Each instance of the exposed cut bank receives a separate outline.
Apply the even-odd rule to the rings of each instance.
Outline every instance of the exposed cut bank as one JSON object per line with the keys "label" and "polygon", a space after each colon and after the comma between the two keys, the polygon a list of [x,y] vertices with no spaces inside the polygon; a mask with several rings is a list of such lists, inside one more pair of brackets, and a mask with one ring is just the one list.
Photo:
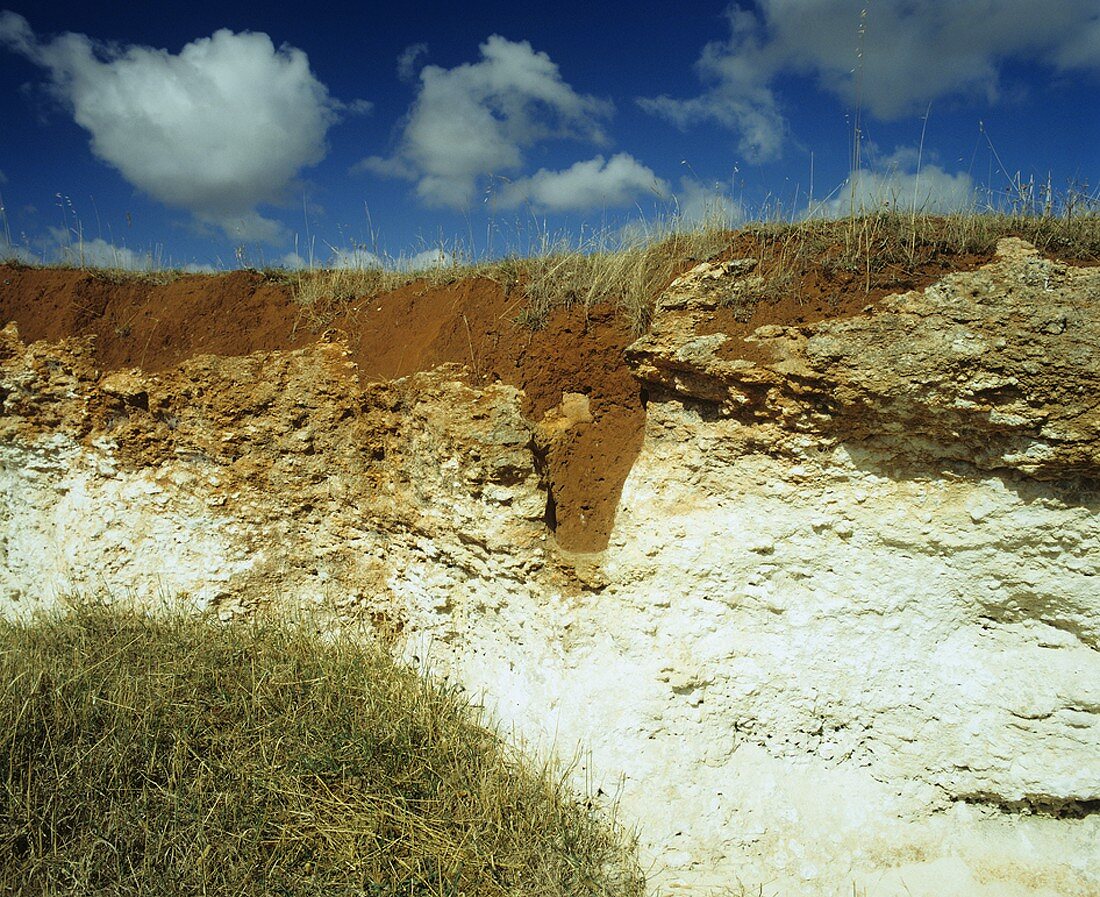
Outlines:
{"label": "exposed cut bank", "polygon": [[[5,271],[2,311],[26,321],[0,341],[1,588],[11,614],[33,607],[45,588],[110,588],[150,603],[178,593],[228,619],[269,601],[308,605],[336,620],[370,620],[401,656],[458,680],[535,747],[580,756],[576,773],[638,825],[653,883],[674,894],[732,885],[784,895],[1095,895],[1094,845],[1100,840],[1100,566],[1099,270],[1045,258],[1022,240],[1003,240],[994,259],[967,258],[968,271],[926,271],[904,292],[775,292],[774,273],[747,243],[692,269],[660,296],[650,331],[635,342],[610,309],[559,309],[539,332],[518,328],[514,300],[490,282],[413,287],[345,309],[319,341],[294,323],[286,300],[287,343],[246,347],[250,355],[202,355],[204,326],[182,327],[159,364],[131,371],[148,329],[105,365],[79,330],[36,331],[29,284],[54,272]],[[618,483],[604,475],[604,517],[564,487],[613,469],[610,446],[623,453]],[[246,309],[270,284],[240,273]],[[398,338],[404,321],[422,322],[405,353]],[[84,280],[70,274],[71,315]],[[602,540],[567,535],[582,533],[602,519]],[[93,321],[113,321],[110,298]],[[599,427],[621,409],[621,428]],[[152,307],[134,291],[133,311]]]}
{"label": "exposed cut bank", "polygon": [[451,363],[467,368],[460,378],[476,387],[501,382],[523,389],[523,413],[534,423],[561,403],[564,392],[587,395],[592,419],[553,444],[546,461],[559,542],[570,550],[589,551],[605,548],[620,490],[641,443],[643,420],[640,386],[622,363],[622,352],[632,339],[629,324],[611,307],[558,309],[538,331],[516,322],[523,303],[486,278],[434,287],[420,282],[342,307],[319,328],[313,325],[311,310],[294,301],[290,288],[256,273],[182,277],[163,284],[142,280],[112,282],[92,272],[0,266],[0,322],[15,321],[25,342],[83,336],[94,337],[94,369],[107,372],[137,368],[151,372],[168,371],[196,356],[236,357],[258,352],[301,348],[318,342],[318,328],[344,343],[362,383],[391,380]]}
{"label": "exposed cut bank", "polygon": [[[290,282],[253,272],[156,278],[109,277],[90,271],[0,265],[0,323],[16,322],[23,342],[93,336],[95,369],[106,372],[136,368],[151,372],[165,371],[199,355],[235,357],[255,352],[302,348],[316,342],[322,332],[345,345],[363,383],[396,379],[447,364],[463,365],[462,380],[476,387],[501,382],[521,389],[523,413],[534,425],[552,417],[540,450],[550,503],[548,513],[558,544],[567,551],[590,552],[606,548],[622,486],[642,444],[644,390],[622,358],[637,334],[612,302],[589,306],[564,304],[554,307],[536,329],[523,323],[528,305],[522,289],[500,280],[479,277],[438,284],[418,280],[394,290],[317,309],[295,301]],[[795,259],[779,253],[761,237],[748,232],[728,238],[722,258],[752,255],[771,259],[767,281],[712,310],[710,325],[736,334],[770,324],[795,324],[852,314],[897,289],[927,285],[947,271],[970,269],[989,257],[962,252],[940,252],[901,269],[877,273],[871,291],[853,273],[832,271],[813,253]],[[587,397],[587,418],[561,428],[560,404],[567,393]],[[687,255],[678,267],[685,270],[695,261]],[[783,289],[772,283],[782,268]]]}

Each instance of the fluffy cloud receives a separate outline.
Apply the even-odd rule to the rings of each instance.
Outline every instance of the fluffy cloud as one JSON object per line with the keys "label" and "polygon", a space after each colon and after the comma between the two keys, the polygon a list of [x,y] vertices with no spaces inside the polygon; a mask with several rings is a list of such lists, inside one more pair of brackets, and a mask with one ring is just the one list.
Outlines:
{"label": "fluffy cloud", "polygon": [[275,240],[281,227],[255,211],[258,204],[277,201],[302,168],[319,162],[325,153],[325,135],[344,106],[330,97],[325,86],[314,77],[304,52],[288,46],[276,48],[266,34],[223,31],[188,44],[177,54],[148,47],[104,45],[79,34],[65,34],[48,41],[37,38],[24,17],[8,11],[0,13],[0,42],[47,70],[51,92],[71,110],[75,121],[90,133],[92,153],[115,168],[132,184],[166,205],[187,209],[201,222],[218,226],[240,240]]}
{"label": "fluffy cloud", "polygon": [[396,269],[414,272],[456,265],[456,259],[453,254],[445,250],[437,248],[424,250],[411,256],[399,258],[395,264]]}
{"label": "fluffy cloud", "polygon": [[638,100],[641,107],[682,127],[704,120],[713,120],[737,132],[740,151],[750,163],[775,159],[781,151],[785,123],[771,85],[780,74],[810,75],[823,87],[853,104],[857,102],[879,119],[892,119],[919,111],[935,99],[951,95],[978,95],[991,102],[997,99],[1001,67],[1010,60],[1039,62],[1060,71],[1087,70],[1100,73],[1100,10],[1094,0],[974,0],[946,3],[915,3],[910,0],[881,0],[863,5],[846,0],[758,0],[759,14],[735,7],[728,12],[730,39],[707,44],[695,68],[708,89],[697,98],[677,99],[665,96]]}
{"label": "fluffy cloud", "polygon": [[743,85],[735,89],[725,86],[700,97],[684,100],[676,100],[666,96],[639,99],[638,103],[644,110],[668,120],[683,130],[702,121],[713,120],[738,134],[738,150],[745,160],[751,163],[762,163],[779,157],[787,124],[777,109],[774,97],[769,89],[761,86],[748,87]]}
{"label": "fluffy cloud", "polygon": [[361,246],[354,246],[348,249],[341,249],[333,248],[332,254],[326,267],[331,269],[360,270],[383,268],[384,264],[383,258]]}
{"label": "fluffy cloud", "polygon": [[301,255],[296,251],[291,251],[280,257],[274,264],[275,267],[291,271],[306,269],[310,267],[309,260]]}
{"label": "fluffy cloud", "polygon": [[[359,270],[384,269],[413,272],[448,266],[455,264],[455,258],[452,253],[441,249],[428,249],[409,255],[402,255],[395,258],[388,256],[381,256],[361,246],[353,246],[346,249],[331,247],[331,254],[327,262],[317,262],[316,266],[328,269]],[[309,262],[294,251],[283,256],[280,261],[280,266],[289,270],[303,269],[310,267]]]}
{"label": "fluffy cloud", "polygon": [[58,227],[48,227],[46,237],[34,242],[41,254],[36,262],[80,267],[121,269],[131,271],[151,271],[159,267],[151,252],[138,252],[124,246],[119,246],[101,238],[79,239],[74,232]]}
{"label": "fluffy cloud", "polygon": [[217,269],[207,264],[190,263],[180,266],[164,260],[150,251],[136,251],[125,246],[120,246],[101,238],[80,239],[71,231],[58,227],[48,227],[44,236],[29,240],[23,245],[12,244],[7,233],[0,233],[0,262],[15,261],[27,264],[54,264],[86,268],[105,268],[144,272],[150,272],[168,268],[176,268],[187,273],[212,273]]}
{"label": "fluffy cloud", "polygon": [[428,53],[428,45],[424,43],[418,43],[408,46],[399,56],[397,62],[397,71],[399,78],[403,81],[413,81],[416,76],[420,59]]}
{"label": "fluffy cloud", "polygon": [[704,224],[716,224],[721,226],[734,227],[743,224],[748,218],[743,206],[729,195],[728,184],[706,184],[694,178],[685,177],[680,179],[680,186],[675,195],[676,216],[678,223],[689,226]]}
{"label": "fluffy cloud", "polygon": [[964,211],[973,208],[977,199],[975,182],[967,172],[949,173],[936,163],[918,164],[919,155],[915,148],[902,147],[880,161],[876,170],[862,168],[854,172],[823,202],[808,210],[810,215],[840,216],[884,209],[936,214]]}
{"label": "fluffy cloud", "polygon": [[392,158],[369,157],[355,168],[390,177],[402,177],[415,182],[416,195],[429,206],[466,209],[478,196],[479,180],[488,175],[507,175],[522,169],[525,150],[546,139],[569,138],[605,143],[602,121],[611,113],[611,105],[594,97],[579,94],[563,80],[557,66],[545,53],[537,52],[526,42],[513,42],[494,34],[480,46],[480,61],[447,69],[430,65],[420,70],[418,95],[407,118],[397,153]]}
{"label": "fluffy cloud", "polygon": [[[133,271],[146,271],[155,269],[155,265],[151,255],[147,253],[138,253],[126,247],[117,246],[99,238],[76,243],[60,244],[56,251],[56,261],[62,264],[83,267],[123,269]],[[60,240],[64,233],[51,228],[54,238]]]}
{"label": "fluffy cloud", "polygon": [[34,253],[29,247],[11,243],[6,233],[0,232],[0,262],[9,262],[13,261],[25,264],[35,264],[41,262],[41,258]]}
{"label": "fluffy cloud", "polygon": [[512,208],[527,202],[538,212],[562,212],[629,205],[638,195],[648,193],[661,197],[669,195],[668,184],[656,176],[654,172],[626,153],[620,153],[607,160],[601,155],[590,160],[577,162],[569,168],[561,171],[540,170],[531,176],[504,183],[503,187],[494,193],[494,203],[505,208]]}

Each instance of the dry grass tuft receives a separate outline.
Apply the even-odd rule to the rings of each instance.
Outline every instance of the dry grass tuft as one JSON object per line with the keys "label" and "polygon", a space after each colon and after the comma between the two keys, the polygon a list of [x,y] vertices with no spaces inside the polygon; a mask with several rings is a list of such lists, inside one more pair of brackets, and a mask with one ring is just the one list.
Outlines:
{"label": "dry grass tuft", "polygon": [[680,274],[695,263],[711,258],[730,244],[732,232],[716,223],[684,232],[673,232],[615,242],[603,241],[576,248],[561,244],[535,256],[514,261],[526,303],[521,319],[530,326],[539,327],[556,307],[579,305],[588,308],[606,302],[617,303],[637,334],[648,329],[656,297]]}
{"label": "dry grass tuft", "polygon": [[903,273],[942,256],[991,253],[999,239],[1008,236],[1019,236],[1033,243],[1041,250],[1078,260],[1100,260],[1100,216],[1054,218],[971,212],[937,216],[882,210],[847,218],[835,219],[811,219],[800,223],[773,228],[774,233],[799,252],[806,252],[827,266],[840,270],[863,272],[894,268]]}
{"label": "dry grass tuft", "polygon": [[507,293],[517,289],[526,301],[518,321],[537,330],[555,308],[581,305],[586,308],[606,302],[617,303],[639,334],[648,327],[655,297],[685,268],[710,257],[729,244],[732,232],[716,221],[681,232],[665,222],[654,225],[644,234],[602,234],[574,242],[567,238],[539,240],[532,254],[481,262],[456,262],[411,272],[379,267],[315,269],[283,273],[282,278],[290,284],[312,327],[324,326],[356,299],[376,297],[415,282],[429,288],[473,278],[486,278],[500,283]]}
{"label": "dry grass tuft", "polygon": [[971,213],[943,216],[920,215],[885,210],[846,218],[818,218],[795,222],[773,222],[748,225],[736,232],[721,257],[753,257],[763,282],[758,295],[737,299],[749,303],[739,310],[739,319],[750,320],[757,302],[776,302],[786,298],[801,301],[806,290],[816,294],[834,292],[835,302],[857,290],[865,294],[909,289],[915,284],[993,254],[998,240],[1009,235],[1023,237],[1054,257],[1086,264],[1100,263],[1100,215],[1071,218],[1043,218]]}
{"label": "dry grass tuft", "polygon": [[525,301],[518,322],[538,329],[555,308],[579,305],[588,308],[605,302],[617,303],[637,334],[648,329],[657,297],[674,278],[699,261],[746,252],[757,258],[766,283],[762,300],[796,292],[808,271],[858,275],[865,291],[905,285],[922,266],[956,256],[988,255],[1002,236],[1020,236],[1056,256],[1083,262],[1100,261],[1100,217],[1094,213],[1072,216],[1013,215],[974,211],[939,217],[884,208],[844,218],[814,218],[793,222],[756,222],[734,231],[717,220],[685,231],[660,223],[641,236],[601,235],[578,242],[542,240],[531,255],[475,264],[454,264],[418,272],[371,269],[314,270],[287,276],[312,325],[324,325],[355,299],[378,296],[416,281],[429,287],[473,277],[486,277],[501,283],[507,291],[518,290]]}
{"label": "dry grass tuft", "polygon": [[155,619],[129,611],[83,605],[64,618],[0,624],[0,707],[4,786],[0,795],[0,892],[24,895],[303,895],[393,897],[440,895],[641,895],[645,885],[624,835],[570,795],[553,774],[533,771],[506,753],[497,737],[475,721],[459,695],[396,666],[383,652],[340,639],[328,644],[298,628],[260,622],[227,626],[181,616]]}

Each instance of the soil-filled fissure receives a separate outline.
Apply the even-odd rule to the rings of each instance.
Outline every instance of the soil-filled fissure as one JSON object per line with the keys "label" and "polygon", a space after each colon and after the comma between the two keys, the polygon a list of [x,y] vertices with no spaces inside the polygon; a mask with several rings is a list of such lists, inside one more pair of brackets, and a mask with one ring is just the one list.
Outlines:
{"label": "soil-filled fissure", "polygon": [[[449,363],[465,365],[472,386],[503,382],[524,391],[524,414],[536,425],[569,394],[584,396],[588,413],[555,430],[552,442],[539,448],[549,494],[547,516],[563,549],[579,552],[598,551],[607,546],[622,488],[641,447],[645,418],[643,389],[624,360],[624,350],[635,338],[627,319],[614,304],[557,306],[537,330],[519,322],[525,304],[521,293],[483,276],[436,285],[419,280],[378,296],[363,297],[333,306],[325,315],[295,300],[291,285],[258,272],[242,270],[213,275],[188,275],[165,279],[116,277],[93,271],[0,265],[0,326],[14,320],[25,342],[94,335],[97,363],[103,372],[133,368],[155,371],[169,369],[196,355],[242,356],[254,352],[302,348],[326,333],[346,342],[363,383],[399,378]],[[749,309],[717,308],[701,329],[730,335],[725,352],[750,355],[753,347],[742,338],[763,324],[799,325],[825,318],[854,316],[896,289],[920,289],[951,271],[971,269],[988,259],[978,255],[942,255],[903,273],[879,275],[870,293],[858,277],[829,271],[819,259],[805,257],[785,271],[787,287],[776,294],[756,297]],[[741,235],[722,257],[767,256],[751,235]]]}

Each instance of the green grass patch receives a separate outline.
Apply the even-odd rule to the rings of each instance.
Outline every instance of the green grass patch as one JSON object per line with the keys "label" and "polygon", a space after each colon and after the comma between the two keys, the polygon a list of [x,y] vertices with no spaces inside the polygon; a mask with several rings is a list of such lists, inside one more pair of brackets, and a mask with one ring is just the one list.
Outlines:
{"label": "green grass patch", "polygon": [[27,895],[324,895],[328,897],[457,897],[461,895],[639,895],[645,888],[628,836],[564,786],[560,775],[522,763],[473,713],[460,694],[396,665],[384,651],[344,638],[323,640],[301,627],[263,621],[225,626],[193,616],[152,617],[131,611],[81,605],[66,616],[0,625],[0,730],[3,785],[0,791],[0,893]]}

